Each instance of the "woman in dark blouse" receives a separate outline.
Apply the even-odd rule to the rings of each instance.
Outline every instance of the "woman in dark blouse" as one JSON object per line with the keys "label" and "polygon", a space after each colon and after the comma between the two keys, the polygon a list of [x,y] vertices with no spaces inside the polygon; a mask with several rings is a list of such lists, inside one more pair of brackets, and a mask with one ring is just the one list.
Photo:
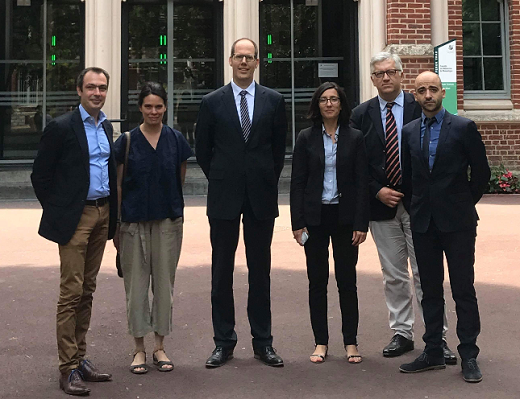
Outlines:
{"label": "woman in dark blouse", "polygon": [[302,130],[298,135],[293,154],[290,199],[291,220],[294,238],[300,245],[304,246],[309,284],[309,299],[311,323],[315,340],[315,350],[309,359],[314,363],[325,362],[328,348],[327,301],[327,287],[329,275],[329,242],[332,241],[335,271],[340,300],[343,340],[349,363],[359,363],[363,360],[357,348],[358,304],[356,281],[356,266],[358,258],[358,246],[365,241],[369,223],[368,206],[369,201],[368,186],[368,166],[363,134],[349,126],[350,109],[344,92],[336,83],[325,82],[313,94],[309,110],[309,117],[313,123],[312,127]]}
{"label": "woman in dark blouse", "polygon": [[[134,358],[130,368],[131,373],[142,374],[147,372],[144,336],[153,331],[155,335],[155,345],[153,353],[153,362],[160,371],[172,371],[173,365],[164,350],[164,337],[172,330],[172,300],[174,279],[181,248],[183,231],[183,210],[184,204],[182,191],[186,170],[186,161],[193,154],[182,134],[161,123],[166,110],[167,96],[162,84],[151,82],[144,85],[139,96],[138,105],[143,117],[143,124],[130,131],[130,144],[125,175],[123,179],[127,139],[123,134],[114,144],[118,168],[118,188],[121,212],[120,228],[114,242],[120,253],[126,295],[128,330],[135,340]],[[151,310],[149,304],[150,282],[153,297]]]}

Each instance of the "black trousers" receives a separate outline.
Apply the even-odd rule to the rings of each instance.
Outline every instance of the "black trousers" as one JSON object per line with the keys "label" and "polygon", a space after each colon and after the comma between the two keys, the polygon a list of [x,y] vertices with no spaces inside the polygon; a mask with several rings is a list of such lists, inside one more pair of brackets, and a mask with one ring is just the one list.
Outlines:
{"label": "black trousers", "polygon": [[313,331],[316,345],[328,345],[329,336],[328,331],[327,306],[327,288],[329,276],[329,243],[332,239],[332,244],[336,279],[339,295],[342,318],[342,329],[344,345],[357,344],[357,332],[359,320],[358,302],[356,280],[356,266],[358,258],[358,247],[352,245],[352,225],[338,225],[338,205],[322,205],[320,226],[307,226],[309,233],[309,238],[304,247],[306,256],[307,272],[309,283],[309,300],[311,324]]}
{"label": "black trousers", "polygon": [[271,321],[270,286],[271,252],[271,246],[274,224],[274,219],[262,220],[256,219],[247,199],[242,210],[242,214],[232,220],[209,218],[212,249],[212,288],[211,292],[212,312],[215,345],[230,349],[235,347],[237,340],[235,329],[235,317],[233,287],[233,277],[235,254],[239,238],[240,218],[242,215],[244,241],[247,261],[249,289],[247,311],[251,329],[253,349],[272,345]]}
{"label": "black trousers", "polygon": [[452,294],[456,305],[457,323],[456,331],[459,339],[458,351],[462,359],[476,358],[479,352],[476,341],[480,331],[480,319],[474,283],[474,269],[476,228],[448,233],[439,231],[432,220],[426,233],[420,233],[412,232],[415,251],[423,293],[422,303],[425,326],[425,332],[423,339],[426,345],[425,352],[432,357],[443,358],[442,345],[442,340],[444,301],[443,285],[444,277],[443,252],[446,256]]}

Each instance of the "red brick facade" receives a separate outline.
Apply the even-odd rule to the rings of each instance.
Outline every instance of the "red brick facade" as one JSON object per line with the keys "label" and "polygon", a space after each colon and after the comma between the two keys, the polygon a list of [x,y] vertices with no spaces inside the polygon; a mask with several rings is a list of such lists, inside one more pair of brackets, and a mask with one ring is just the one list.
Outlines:
{"label": "red brick facade", "polygon": [[[387,0],[387,45],[406,45],[415,46],[431,43],[430,0]],[[486,147],[490,164],[497,165],[501,163],[513,170],[520,171],[520,121],[508,121],[505,116],[503,121],[477,121],[478,125]],[[510,114],[515,114],[520,111],[520,0],[507,0],[509,5],[509,21],[507,21],[509,30],[509,53],[511,73],[511,99],[514,109]],[[463,0],[448,0],[448,25],[449,39],[457,39],[457,105],[459,110],[464,110],[463,51],[462,6]],[[404,73],[403,86],[405,90],[411,90],[416,76],[424,70],[433,70],[433,55],[417,56],[409,56],[402,54],[401,56],[404,66]]]}

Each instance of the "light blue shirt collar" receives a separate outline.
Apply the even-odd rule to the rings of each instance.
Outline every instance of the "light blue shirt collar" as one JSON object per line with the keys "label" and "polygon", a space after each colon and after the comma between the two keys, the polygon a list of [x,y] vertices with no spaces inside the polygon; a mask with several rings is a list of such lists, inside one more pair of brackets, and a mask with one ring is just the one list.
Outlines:
{"label": "light blue shirt collar", "polygon": [[[394,105],[399,105],[402,109],[404,106],[404,93],[401,89],[401,91],[398,95],[393,101],[396,104]],[[380,109],[382,113],[385,109],[386,110],[387,101],[383,99],[378,95],[379,105],[380,103]]]}
{"label": "light blue shirt collar", "polygon": [[[78,106],[81,115],[82,121],[85,122],[88,118],[92,118],[93,119],[91,115],[87,112],[81,104]],[[103,121],[107,119],[106,116],[103,111],[100,110],[98,118],[98,124],[103,122]]]}
{"label": "light blue shirt collar", "polygon": [[248,94],[250,94],[254,99],[255,94],[256,84],[254,80],[252,82],[246,89],[243,89],[236,84],[233,80],[231,80],[231,84],[233,91],[234,96],[235,98],[239,95],[242,90],[246,90]]}

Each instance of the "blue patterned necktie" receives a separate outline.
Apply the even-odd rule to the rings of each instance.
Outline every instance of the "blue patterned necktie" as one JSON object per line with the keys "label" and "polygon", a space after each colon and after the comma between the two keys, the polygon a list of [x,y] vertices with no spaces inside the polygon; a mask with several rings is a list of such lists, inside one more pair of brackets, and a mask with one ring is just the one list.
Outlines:
{"label": "blue patterned necktie", "polygon": [[247,144],[251,129],[251,123],[249,115],[248,106],[246,98],[247,92],[245,89],[240,92],[241,97],[240,104],[241,121],[241,125],[243,132],[244,140]]}

